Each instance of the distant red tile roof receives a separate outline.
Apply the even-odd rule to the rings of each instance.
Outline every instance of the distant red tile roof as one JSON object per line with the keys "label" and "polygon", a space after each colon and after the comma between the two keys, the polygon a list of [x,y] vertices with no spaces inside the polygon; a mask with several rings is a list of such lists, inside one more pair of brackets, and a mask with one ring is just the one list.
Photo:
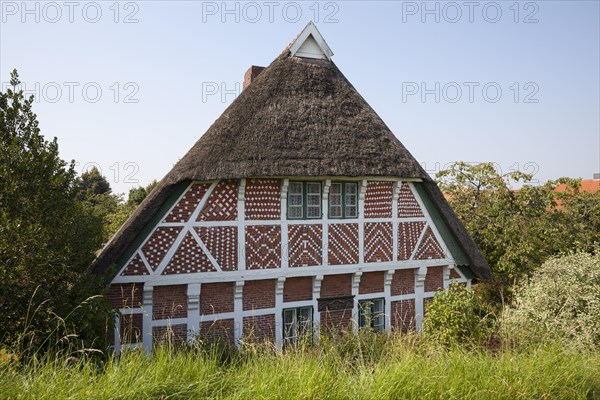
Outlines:
{"label": "distant red tile roof", "polygon": [[[588,180],[581,180],[581,185],[579,189],[579,192],[587,192],[594,193],[600,190],[600,180],[595,180],[592,179]],[[553,191],[561,193],[565,191],[566,185],[567,184],[559,184]]]}

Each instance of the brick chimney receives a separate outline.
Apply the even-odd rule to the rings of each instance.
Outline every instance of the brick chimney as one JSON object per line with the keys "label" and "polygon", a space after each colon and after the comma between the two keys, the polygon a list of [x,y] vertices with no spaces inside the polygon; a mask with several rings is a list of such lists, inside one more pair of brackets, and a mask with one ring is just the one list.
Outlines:
{"label": "brick chimney", "polygon": [[266,67],[256,66],[253,65],[248,69],[244,75],[243,89],[246,89],[258,76],[265,68]]}

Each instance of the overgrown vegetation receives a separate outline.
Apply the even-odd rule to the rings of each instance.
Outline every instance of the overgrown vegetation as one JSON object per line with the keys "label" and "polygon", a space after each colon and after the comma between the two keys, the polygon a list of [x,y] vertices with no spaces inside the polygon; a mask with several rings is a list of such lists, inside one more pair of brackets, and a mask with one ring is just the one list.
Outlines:
{"label": "overgrown vegetation", "polygon": [[507,331],[506,336],[522,345],[530,344],[534,345],[544,338],[559,342],[566,346],[600,350],[600,251],[596,251],[595,255],[583,252],[553,258],[544,263],[540,269],[534,273],[530,280],[522,283],[516,291],[516,300],[514,306],[506,308],[503,319],[503,328]]}
{"label": "overgrown vegetation", "polygon": [[448,290],[437,292],[432,301],[427,307],[423,327],[423,334],[431,341],[447,347],[458,345],[466,346],[468,348],[477,348],[494,339],[496,320],[495,316],[490,313],[486,306],[476,294],[460,283],[452,282]]}
{"label": "overgrown vegetation", "polygon": [[157,348],[151,357],[136,351],[126,352],[120,359],[110,358],[105,364],[99,365],[84,358],[73,360],[47,358],[21,367],[6,365],[0,368],[0,398],[58,399],[136,399],[159,398],[186,399],[213,398],[256,399],[262,398],[285,399],[400,399],[404,398],[427,399],[453,398],[460,399],[512,399],[521,398],[591,399],[600,397],[600,354],[592,352],[576,352],[560,346],[548,345],[522,352],[507,350],[499,354],[455,348],[443,350],[426,341],[410,335],[395,335],[388,338],[374,333],[322,340],[317,346],[277,352],[269,346],[246,345],[239,353],[199,345],[189,350],[175,350],[168,346]]}
{"label": "overgrown vegetation", "polygon": [[0,93],[0,319],[0,341],[6,346],[19,351],[42,351],[59,346],[67,331],[76,331],[83,346],[101,345],[99,333],[106,327],[101,309],[106,309],[99,298],[92,296],[103,291],[96,283],[97,279],[84,274],[102,241],[102,221],[89,211],[77,198],[77,180],[73,162],[68,164],[60,158],[56,139],[47,142],[40,132],[36,115],[32,111],[33,97],[26,99],[22,91],[16,89],[19,83],[18,75],[15,70],[11,75],[11,85],[5,93]]}
{"label": "overgrown vegetation", "polygon": [[[600,243],[600,191],[593,193],[580,193],[581,180],[563,178],[540,185],[531,185],[533,175],[518,171],[502,174],[490,163],[471,164],[458,161],[437,175],[438,184],[456,213],[492,268],[494,281],[480,285],[477,289],[490,305],[495,305],[499,314],[503,305],[512,301],[513,289],[522,279],[526,279],[550,257],[579,250],[593,252],[595,244]],[[565,187],[560,193],[554,190],[561,184]],[[522,184],[518,191],[514,188]]]}

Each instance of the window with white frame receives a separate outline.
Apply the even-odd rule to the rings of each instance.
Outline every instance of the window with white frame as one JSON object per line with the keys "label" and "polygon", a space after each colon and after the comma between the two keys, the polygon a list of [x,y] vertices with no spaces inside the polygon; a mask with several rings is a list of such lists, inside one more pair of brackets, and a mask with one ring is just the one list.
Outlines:
{"label": "window with white frame", "polygon": [[359,301],[359,327],[362,328],[368,327],[378,332],[383,332],[385,329],[385,301],[382,297],[378,299],[372,299]]}
{"label": "window with white frame", "polygon": [[288,219],[317,219],[321,218],[321,204],[322,201],[321,182],[290,182],[288,188]]}
{"label": "window with white frame", "polygon": [[300,339],[312,334],[312,327],[313,309],[311,305],[307,307],[289,308],[283,310],[283,328],[284,330],[283,334],[284,344],[289,345],[296,345]]}
{"label": "window with white frame", "polygon": [[335,182],[331,184],[329,195],[329,217],[334,219],[353,218],[357,218],[358,214],[358,184],[355,182]]}

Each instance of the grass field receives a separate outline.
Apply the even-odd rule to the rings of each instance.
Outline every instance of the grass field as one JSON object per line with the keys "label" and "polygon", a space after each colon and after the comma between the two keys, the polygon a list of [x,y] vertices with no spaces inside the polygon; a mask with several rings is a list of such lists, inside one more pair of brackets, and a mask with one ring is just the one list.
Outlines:
{"label": "grass field", "polygon": [[365,335],[338,340],[322,340],[320,344],[302,349],[280,352],[250,345],[246,346],[239,352],[227,352],[217,348],[207,349],[176,350],[168,346],[157,348],[151,358],[138,351],[129,351],[119,358],[110,358],[106,361],[64,357],[47,358],[24,365],[6,363],[0,367],[0,398],[60,399],[145,399],[149,398],[190,399],[212,398],[251,399],[271,398],[276,399],[414,399],[600,399],[600,354],[593,352],[576,352],[548,344],[531,350],[469,351],[458,348],[450,350],[439,349],[412,337],[395,336],[389,339]]}

